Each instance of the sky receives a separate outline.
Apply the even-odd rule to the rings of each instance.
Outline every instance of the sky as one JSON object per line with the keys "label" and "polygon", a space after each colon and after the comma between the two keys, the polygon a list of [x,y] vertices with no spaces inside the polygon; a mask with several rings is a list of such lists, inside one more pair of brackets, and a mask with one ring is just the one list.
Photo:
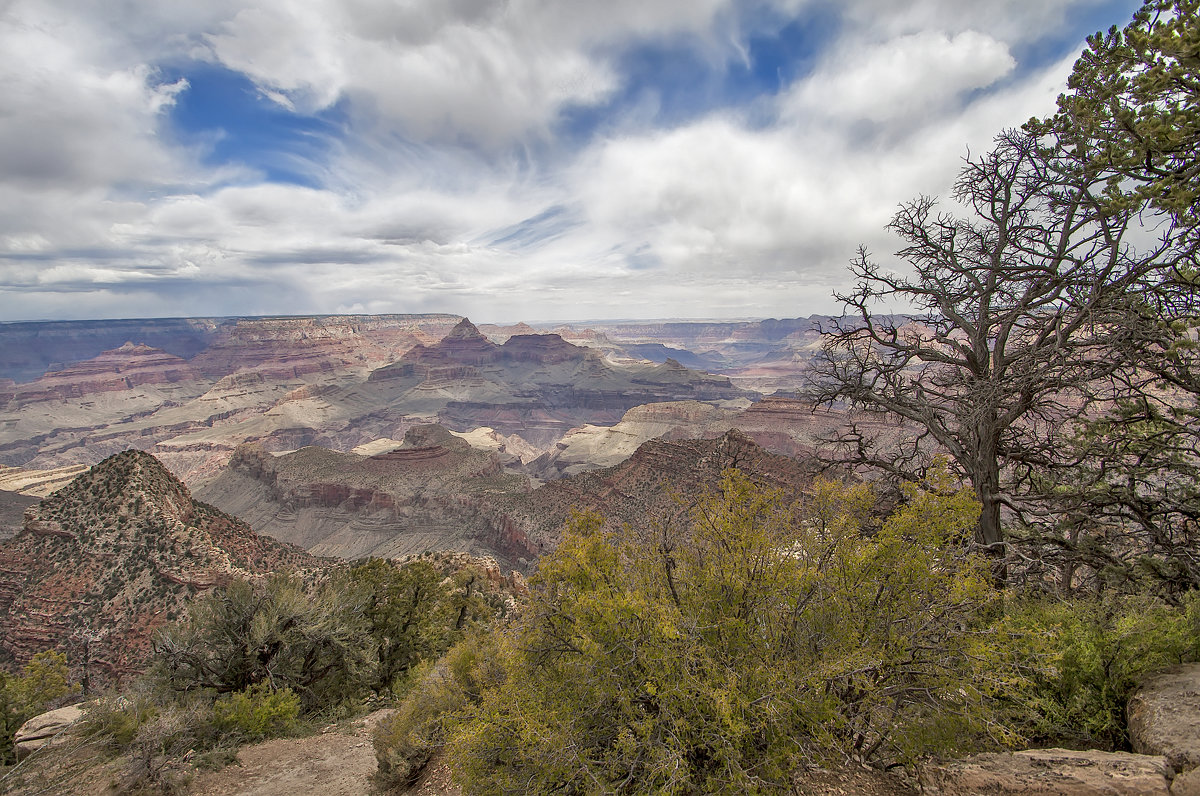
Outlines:
{"label": "sky", "polygon": [[860,244],[890,268],[897,243],[884,229],[900,203],[924,195],[946,197],[965,156],[985,152],[998,132],[1051,112],[1088,34],[1129,22],[1138,0],[270,0],[252,3],[219,0],[0,0],[0,320],[350,313],[454,312],[484,323],[600,319],[796,317],[839,310],[831,293],[849,287],[847,265]]}

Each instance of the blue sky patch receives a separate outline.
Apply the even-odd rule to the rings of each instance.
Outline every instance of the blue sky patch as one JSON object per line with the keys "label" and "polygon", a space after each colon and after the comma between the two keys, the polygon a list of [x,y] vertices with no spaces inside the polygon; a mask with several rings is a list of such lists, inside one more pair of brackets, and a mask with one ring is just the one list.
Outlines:
{"label": "blue sky patch", "polygon": [[344,115],[337,107],[314,116],[299,115],[265,96],[246,75],[213,64],[196,63],[184,68],[164,71],[164,83],[186,78],[189,86],[178,95],[169,115],[174,132],[184,143],[201,144],[208,149],[202,162],[208,166],[244,165],[261,171],[267,181],[321,188],[318,174],[322,171],[331,143],[340,133]]}

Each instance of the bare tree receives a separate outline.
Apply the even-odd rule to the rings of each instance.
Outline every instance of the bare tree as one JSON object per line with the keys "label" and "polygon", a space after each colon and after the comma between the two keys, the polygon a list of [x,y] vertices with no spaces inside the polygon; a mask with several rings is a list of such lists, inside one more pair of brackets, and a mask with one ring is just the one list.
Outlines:
{"label": "bare tree", "polygon": [[[819,402],[847,404],[851,410],[894,415],[918,431],[915,451],[925,442],[948,454],[973,487],[982,507],[974,540],[997,556],[1003,552],[1002,507],[1020,508],[1000,480],[1009,465],[1037,466],[1054,461],[1057,430],[1105,392],[1108,381],[1124,364],[1110,353],[1119,349],[1126,331],[1118,321],[1123,295],[1139,289],[1171,245],[1166,237],[1132,244],[1138,208],[1116,208],[1101,201],[1106,182],[1090,166],[1022,131],[1008,131],[997,137],[995,149],[982,157],[966,159],[952,196],[974,215],[967,218],[936,212],[936,200],[924,196],[903,204],[889,226],[907,245],[897,253],[913,269],[911,277],[879,266],[862,248],[852,263],[855,289],[839,297],[848,317],[833,322],[814,366],[811,386]],[[884,457],[857,431],[851,434],[852,456],[863,463],[878,465],[905,479],[922,477],[910,457]],[[879,307],[885,305],[911,309],[912,315],[889,315]]]}

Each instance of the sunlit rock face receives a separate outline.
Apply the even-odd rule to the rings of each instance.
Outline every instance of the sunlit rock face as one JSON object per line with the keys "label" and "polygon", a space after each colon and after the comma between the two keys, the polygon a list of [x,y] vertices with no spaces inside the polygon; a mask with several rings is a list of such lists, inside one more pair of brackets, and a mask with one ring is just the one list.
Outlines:
{"label": "sunlit rock face", "polygon": [[502,346],[491,342],[465,319],[446,338],[431,346],[416,346],[394,363],[374,371],[360,395],[391,407],[410,406],[414,413],[423,411],[454,431],[466,431],[485,426],[503,435],[518,435],[533,446],[549,447],[571,429],[587,424],[609,425],[617,423],[628,410],[647,403],[688,399],[715,403],[742,400],[748,403],[752,394],[733,386],[727,378],[689,369],[670,358],[662,363],[611,360],[598,351],[566,342],[558,335],[510,335]]}

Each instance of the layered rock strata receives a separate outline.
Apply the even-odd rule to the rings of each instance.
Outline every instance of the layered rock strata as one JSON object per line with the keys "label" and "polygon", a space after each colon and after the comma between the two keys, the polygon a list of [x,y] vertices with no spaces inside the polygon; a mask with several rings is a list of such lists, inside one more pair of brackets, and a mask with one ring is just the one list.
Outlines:
{"label": "layered rock strata", "polygon": [[410,428],[401,447],[374,451],[366,456],[310,447],[276,457],[255,446],[239,447],[220,477],[198,490],[200,495],[249,522],[258,531],[302,546],[315,553],[352,559],[365,556],[402,557],[429,551],[447,550],[492,557],[506,567],[531,558],[532,551],[527,541],[518,533],[489,522],[482,508],[495,495],[521,494],[529,490],[528,479],[505,471],[496,453],[478,449],[439,426],[431,425]]}
{"label": "layered rock strata", "polygon": [[745,406],[753,395],[733,386],[727,378],[690,370],[670,358],[661,364],[609,361],[599,352],[570,344],[557,335],[511,335],[502,346],[491,342],[465,318],[446,338],[435,345],[415,347],[395,363],[373,372],[360,395],[395,395],[389,403],[427,412],[448,428],[463,432],[485,425],[504,435],[518,435],[533,445],[549,446],[571,429],[588,423],[604,425],[617,423],[626,411],[645,403],[687,399],[716,403],[742,401]]}

